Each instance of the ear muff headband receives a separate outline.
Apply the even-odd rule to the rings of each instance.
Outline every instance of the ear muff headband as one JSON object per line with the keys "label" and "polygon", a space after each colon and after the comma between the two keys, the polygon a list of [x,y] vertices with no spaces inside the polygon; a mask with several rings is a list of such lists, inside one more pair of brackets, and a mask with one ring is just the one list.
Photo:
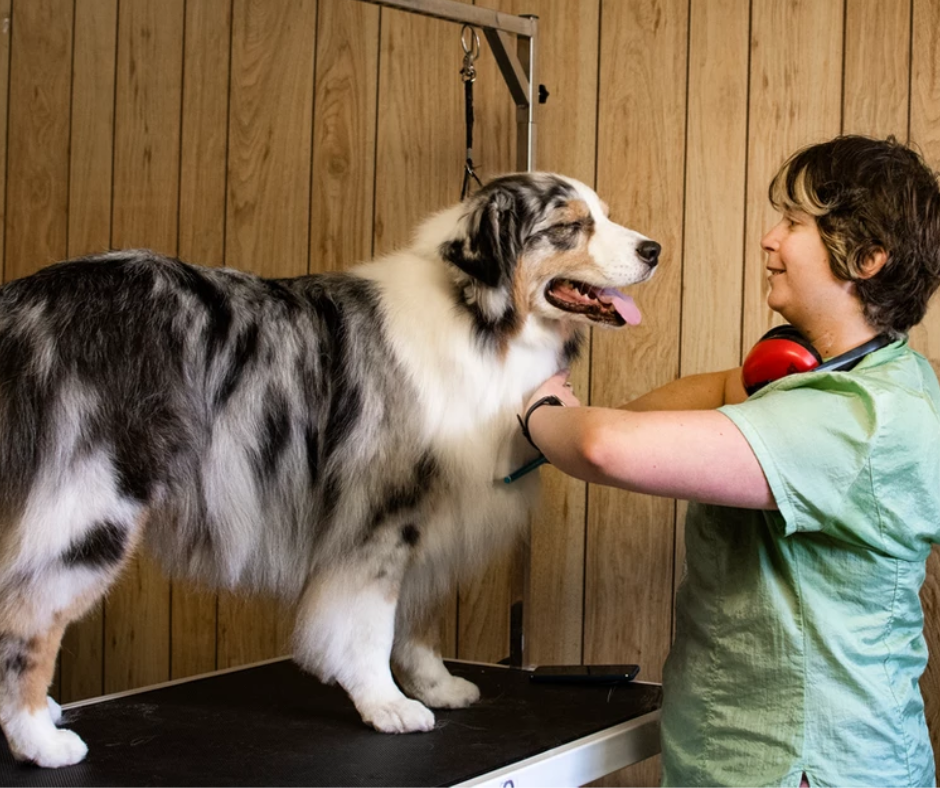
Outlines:
{"label": "ear muff headband", "polygon": [[742,369],[742,381],[749,396],[771,382],[791,374],[809,371],[847,371],[852,369],[867,355],[889,344],[893,340],[889,336],[881,334],[863,344],[825,362],[809,341],[794,327],[787,325],[777,327],[766,333],[751,350],[745,360]]}

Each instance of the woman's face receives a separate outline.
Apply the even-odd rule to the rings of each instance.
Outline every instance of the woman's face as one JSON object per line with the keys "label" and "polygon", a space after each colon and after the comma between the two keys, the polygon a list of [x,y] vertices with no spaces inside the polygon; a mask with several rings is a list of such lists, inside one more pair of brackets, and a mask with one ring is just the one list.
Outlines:
{"label": "woman's face", "polygon": [[852,283],[837,278],[830,268],[828,252],[822,240],[814,216],[798,211],[786,211],[780,220],[761,240],[761,245],[766,254],[766,266],[769,276],[768,306],[780,314],[790,323],[804,330],[824,319],[843,305],[845,297],[852,292]]}

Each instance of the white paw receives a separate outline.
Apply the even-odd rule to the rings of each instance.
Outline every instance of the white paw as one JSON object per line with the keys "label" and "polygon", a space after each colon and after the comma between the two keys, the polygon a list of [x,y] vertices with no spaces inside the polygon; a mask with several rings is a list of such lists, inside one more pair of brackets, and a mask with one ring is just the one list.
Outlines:
{"label": "white paw", "polygon": [[378,731],[386,733],[404,733],[422,731],[429,731],[434,728],[435,720],[434,714],[426,707],[417,701],[402,697],[366,707],[359,708],[364,722],[372,725]]}
{"label": "white paw", "polygon": [[68,730],[55,730],[28,742],[11,742],[10,746],[14,756],[18,760],[32,762],[41,767],[50,768],[56,768],[71,765],[79,762],[87,755],[88,747],[78,735]]}
{"label": "white paw", "polygon": [[51,718],[54,724],[58,724],[62,718],[62,707],[51,697],[47,695],[47,702]]}
{"label": "white paw", "polygon": [[480,699],[480,690],[475,684],[462,678],[454,676],[449,677],[430,686],[426,686],[414,689],[414,695],[431,708],[463,708],[472,704]]}

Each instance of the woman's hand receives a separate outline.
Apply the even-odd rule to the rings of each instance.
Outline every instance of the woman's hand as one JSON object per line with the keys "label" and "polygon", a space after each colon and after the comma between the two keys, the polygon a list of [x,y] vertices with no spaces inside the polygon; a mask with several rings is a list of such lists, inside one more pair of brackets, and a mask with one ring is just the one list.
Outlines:
{"label": "woman's hand", "polygon": [[526,403],[520,415],[524,417],[531,405],[544,397],[553,395],[558,397],[563,402],[565,406],[576,407],[581,405],[568,380],[571,371],[566,369],[560,371],[547,380],[534,392]]}

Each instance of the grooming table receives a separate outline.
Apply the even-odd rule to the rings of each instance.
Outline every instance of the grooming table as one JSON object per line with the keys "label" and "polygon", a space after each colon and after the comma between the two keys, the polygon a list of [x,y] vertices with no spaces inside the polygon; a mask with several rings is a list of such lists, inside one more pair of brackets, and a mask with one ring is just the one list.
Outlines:
{"label": "grooming table", "polygon": [[577,786],[659,752],[660,685],[637,682],[611,686],[530,683],[528,671],[493,665],[449,661],[449,670],[480,685],[482,700],[465,710],[436,710],[437,725],[432,732],[403,735],[378,734],[363,724],[347,695],[338,687],[322,685],[286,658],[65,706],[64,724],[82,736],[91,750],[83,763],[53,771],[15,763],[0,736],[0,785],[43,786],[430,786],[456,785],[529,786]]}

